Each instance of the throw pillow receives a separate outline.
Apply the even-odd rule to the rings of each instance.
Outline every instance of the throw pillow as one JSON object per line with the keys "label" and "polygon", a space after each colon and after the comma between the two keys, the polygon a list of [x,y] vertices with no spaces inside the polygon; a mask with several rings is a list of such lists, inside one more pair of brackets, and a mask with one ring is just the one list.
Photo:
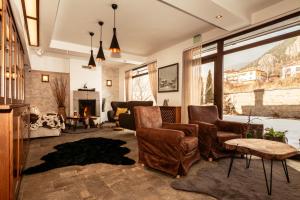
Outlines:
{"label": "throw pillow", "polygon": [[128,109],[126,108],[121,108],[117,107],[117,110],[115,116],[118,117],[120,117],[118,116],[122,113],[126,113]]}

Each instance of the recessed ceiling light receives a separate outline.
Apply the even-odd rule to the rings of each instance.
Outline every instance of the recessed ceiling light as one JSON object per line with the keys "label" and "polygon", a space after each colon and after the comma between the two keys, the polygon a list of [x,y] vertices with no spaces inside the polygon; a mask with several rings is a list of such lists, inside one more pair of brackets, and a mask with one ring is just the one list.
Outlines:
{"label": "recessed ceiling light", "polygon": [[218,15],[217,14],[216,19],[220,19],[224,17],[222,15]]}

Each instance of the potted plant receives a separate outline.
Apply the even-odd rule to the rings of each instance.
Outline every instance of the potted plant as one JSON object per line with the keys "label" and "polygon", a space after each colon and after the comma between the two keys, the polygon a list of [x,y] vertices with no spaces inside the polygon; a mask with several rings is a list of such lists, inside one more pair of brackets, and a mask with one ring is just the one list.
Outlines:
{"label": "potted plant", "polygon": [[58,108],[58,114],[61,115],[66,121],[66,111],[65,104],[67,89],[67,80],[62,77],[58,78],[55,78],[51,84],[51,86],[52,92],[55,98]]}
{"label": "potted plant", "polygon": [[287,130],[283,131],[276,131],[272,128],[266,128],[265,131],[264,135],[264,139],[276,141],[285,143],[287,142],[286,133],[288,132]]}

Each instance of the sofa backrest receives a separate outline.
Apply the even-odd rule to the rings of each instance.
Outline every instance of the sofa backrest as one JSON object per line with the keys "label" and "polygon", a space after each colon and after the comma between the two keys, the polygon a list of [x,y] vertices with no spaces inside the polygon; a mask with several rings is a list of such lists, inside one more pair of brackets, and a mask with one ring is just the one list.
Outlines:
{"label": "sofa backrest", "polygon": [[128,103],[126,102],[116,101],[112,101],[111,104],[111,106],[114,112],[116,112],[116,111],[118,107],[121,108],[128,108]]}
{"label": "sofa backrest", "polygon": [[129,101],[127,102],[128,104],[128,109],[130,112],[130,114],[133,114],[134,112],[134,107],[137,106],[153,106],[153,101]]}
{"label": "sofa backrest", "polygon": [[161,128],[162,126],[162,121],[160,108],[157,106],[153,107],[147,106],[146,107],[142,106],[137,106],[135,107],[134,108],[134,113],[135,123],[136,129],[141,128]]}

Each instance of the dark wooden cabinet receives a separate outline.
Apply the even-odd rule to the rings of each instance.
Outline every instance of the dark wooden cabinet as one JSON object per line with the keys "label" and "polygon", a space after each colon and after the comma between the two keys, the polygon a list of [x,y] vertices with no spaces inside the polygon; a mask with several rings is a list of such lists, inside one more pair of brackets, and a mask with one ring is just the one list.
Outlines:
{"label": "dark wooden cabinet", "polygon": [[[22,171],[24,167],[29,145],[29,106],[24,104],[25,90],[25,67],[24,50],[21,37],[25,34],[19,34],[18,30],[10,4],[13,1],[5,0],[1,0],[0,19],[1,33],[0,40],[0,122],[0,200],[10,200],[17,199],[17,195],[19,188],[22,175]],[[22,31],[24,29],[18,29]]]}
{"label": "dark wooden cabinet", "polygon": [[1,160],[0,165],[0,199],[2,200],[16,199],[19,188],[22,175],[22,171],[25,165],[25,162],[28,151],[29,145],[29,105],[0,105],[0,120],[1,124],[0,133],[0,156]]}
{"label": "dark wooden cabinet", "polygon": [[179,106],[160,106],[161,113],[162,117],[162,121],[164,122],[171,123],[181,123],[181,107]]}

